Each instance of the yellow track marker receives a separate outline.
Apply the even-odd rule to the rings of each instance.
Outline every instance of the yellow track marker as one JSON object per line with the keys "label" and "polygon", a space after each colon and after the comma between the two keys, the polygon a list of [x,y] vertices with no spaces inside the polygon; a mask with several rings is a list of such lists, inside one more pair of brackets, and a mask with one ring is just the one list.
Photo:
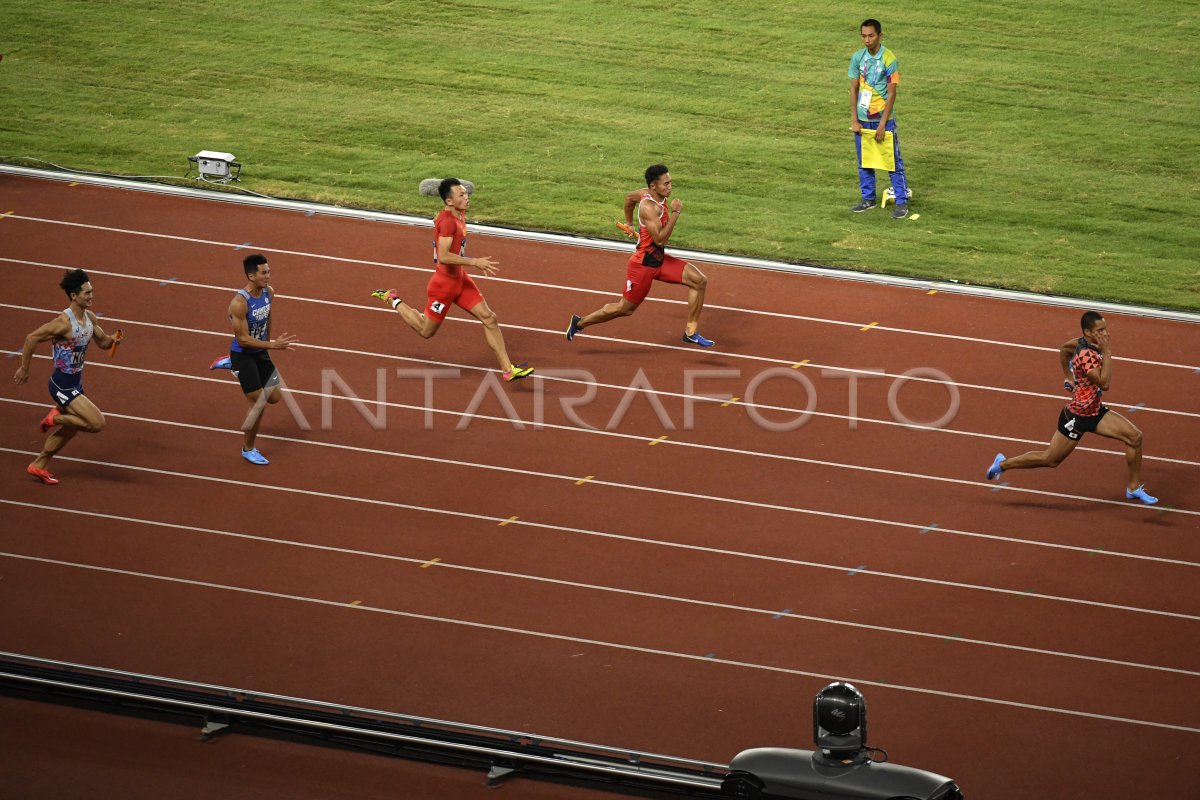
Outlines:
{"label": "yellow track marker", "polygon": [[927,291],[927,295],[934,295],[938,293],[938,290],[934,289]]}
{"label": "yellow track marker", "polygon": [[868,331],[879,323],[876,320],[875,322],[872,322],[865,326],[859,329],[864,332]]}
{"label": "yellow track marker", "polygon": [[580,486],[591,480],[596,476],[592,475],[588,475],[577,481],[576,480],[575,485]]}
{"label": "yellow track marker", "polygon": [[668,439],[668,436],[664,435],[657,438],[647,443],[651,446],[655,445],[659,443]]}
{"label": "yellow track marker", "polygon": [[16,212],[12,211],[9,211],[2,214],[0,214],[0,218],[2,218],[10,216],[14,214]]}
{"label": "yellow track marker", "polygon": [[440,558],[436,557],[420,565],[420,568],[424,569],[434,565],[439,562],[440,562]]}
{"label": "yellow track marker", "polygon": [[734,396],[727,401],[722,403],[722,407],[727,407],[731,405],[740,400],[740,397]]}
{"label": "yellow track marker", "polygon": [[520,518],[517,516],[510,516],[509,518],[499,523],[499,526],[505,526],[514,521],[518,520]]}
{"label": "yellow track marker", "polygon": [[79,182],[72,182],[67,185],[70,187],[74,187],[80,185]]}
{"label": "yellow track marker", "polygon": [[791,368],[798,369],[806,364],[810,363],[810,359],[804,359],[799,362],[792,365]]}
{"label": "yellow track marker", "polygon": [[919,213],[915,213],[911,215],[910,215],[909,219],[913,220],[917,220],[921,217]]}
{"label": "yellow track marker", "polygon": [[351,606],[357,606],[361,605],[362,601],[360,600],[355,600],[350,603]]}

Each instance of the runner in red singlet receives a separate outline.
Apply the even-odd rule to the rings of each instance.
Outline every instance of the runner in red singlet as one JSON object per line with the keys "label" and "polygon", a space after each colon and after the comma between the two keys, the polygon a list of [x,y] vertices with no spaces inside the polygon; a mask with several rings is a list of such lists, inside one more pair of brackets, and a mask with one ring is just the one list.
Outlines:
{"label": "runner in red singlet", "polygon": [[697,329],[707,284],[707,277],[691,263],[665,253],[665,247],[683,210],[683,202],[678,199],[672,199],[669,210],[666,202],[672,191],[672,179],[665,164],[649,166],[645,173],[647,189],[634,190],[626,195],[624,209],[627,222],[632,225],[633,211],[637,209],[639,227],[637,249],[628,262],[625,289],[620,300],[609,304],[583,317],[573,315],[566,333],[568,341],[585,328],[634,313],[648,294],[653,281],[685,285],[688,289],[688,319],[682,340],[703,347],[712,347],[714,342],[700,335]]}
{"label": "runner in red singlet", "polygon": [[1128,420],[1101,403],[1101,394],[1110,387],[1112,362],[1107,324],[1099,313],[1090,310],[1081,318],[1082,337],[1067,341],[1060,349],[1060,362],[1066,379],[1064,386],[1073,392],[1072,401],[1059,413],[1058,428],[1046,450],[1029,452],[1008,460],[1002,453],[997,455],[987,473],[987,479],[993,480],[1006,470],[1057,466],[1073,451],[1084,433],[1092,432],[1125,443],[1128,476],[1126,499],[1136,499],[1146,504],[1154,504],[1158,499],[1147,494],[1140,476],[1143,441],[1142,432]]}
{"label": "runner in red singlet", "polygon": [[532,375],[534,369],[524,364],[514,365],[508,356],[503,336],[496,317],[475,282],[466,272],[465,267],[471,266],[490,276],[499,272],[499,265],[489,257],[466,258],[466,231],[465,214],[470,202],[466,189],[457,178],[446,178],[439,184],[439,193],[445,206],[435,219],[434,257],[436,270],[427,287],[427,302],[424,313],[404,304],[395,289],[384,289],[373,291],[371,295],[389,304],[412,329],[425,339],[433,337],[446,317],[451,304],[458,305],[483,323],[486,340],[496,355],[506,382]]}

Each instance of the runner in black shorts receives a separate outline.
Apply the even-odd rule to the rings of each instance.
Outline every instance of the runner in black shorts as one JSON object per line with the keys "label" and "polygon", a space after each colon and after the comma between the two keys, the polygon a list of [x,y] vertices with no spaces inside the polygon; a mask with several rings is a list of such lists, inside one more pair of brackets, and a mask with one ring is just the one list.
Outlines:
{"label": "runner in black shorts", "polygon": [[1090,310],[1081,317],[1082,337],[1065,342],[1060,349],[1060,361],[1066,380],[1063,386],[1073,392],[1072,400],[1060,413],[1056,432],[1046,450],[1029,452],[1008,460],[1002,453],[997,455],[987,473],[988,480],[994,480],[1005,470],[1058,466],[1073,451],[1084,434],[1092,432],[1124,443],[1129,476],[1125,494],[1127,499],[1136,499],[1146,504],[1154,504],[1158,499],[1146,493],[1140,474],[1143,440],[1142,432],[1119,413],[1113,412],[1100,402],[1101,394],[1110,387],[1112,368],[1109,335],[1105,321],[1099,313]]}
{"label": "runner in black shorts", "polygon": [[266,465],[270,462],[256,449],[255,442],[264,405],[278,403],[281,398],[279,378],[267,350],[289,350],[298,338],[285,333],[277,339],[270,339],[271,305],[274,295],[270,285],[270,269],[265,255],[255,254],[245,258],[243,262],[247,285],[238,291],[230,303],[228,312],[234,334],[229,357],[215,360],[209,369],[232,369],[251,407],[242,426],[244,434],[242,457],[254,465]]}

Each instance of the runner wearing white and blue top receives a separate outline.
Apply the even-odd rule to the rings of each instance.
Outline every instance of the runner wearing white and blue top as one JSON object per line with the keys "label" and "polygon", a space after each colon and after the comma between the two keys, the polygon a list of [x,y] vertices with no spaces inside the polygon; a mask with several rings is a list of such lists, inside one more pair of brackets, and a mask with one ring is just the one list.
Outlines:
{"label": "runner wearing white and blue top", "polygon": [[257,450],[255,443],[264,405],[278,403],[281,397],[279,376],[267,352],[273,349],[290,349],[297,337],[286,334],[275,340],[270,339],[271,307],[274,294],[270,286],[270,268],[266,257],[258,253],[244,258],[243,264],[247,285],[236,293],[229,306],[228,313],[234,333],[229,356],[215,360],[209,369],[230,369],[236,377],[251,407],[242,427],[244,438],[242,457],[254,465],[266,465],[270,462]]}
{"label": "runner wearing white and blue top", "polygon": [[52,321],[35,330],[26,337],[19,367],[13,379],[19,386],[27,382],[32,356],[38,344],[51,340],[54,370],[47,386],[55,405],[39,424],[43,433],[55,429],[47,439],[41,453],[26,469],[29,474],[48,485],[60,482],[48,470],[49,461],[79,431],[94,433],[101,431],[105,425],[104,415],[84,393],[82,377],[88,347],[93,340],[102,348],[111,349],[121,339],[121,330],[111,337],[98,326],[96,315],[88,310],[93,301],[93,288],[86,273],[79,269],[67,272],[60,284],[72,303]]}

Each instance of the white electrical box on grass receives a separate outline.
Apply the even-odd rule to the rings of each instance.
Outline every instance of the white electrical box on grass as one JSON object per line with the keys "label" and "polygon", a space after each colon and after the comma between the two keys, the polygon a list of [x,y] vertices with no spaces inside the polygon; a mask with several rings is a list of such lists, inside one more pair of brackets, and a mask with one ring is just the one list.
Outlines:
{"label": "white electrical box on grass", "polygon": [[239,180],[242,164],[236,161],[233,154],[206,150],[202,150],[195,155],[188,158],[189,162],[195,164],[198,171],[200,179],[221,183]]}

